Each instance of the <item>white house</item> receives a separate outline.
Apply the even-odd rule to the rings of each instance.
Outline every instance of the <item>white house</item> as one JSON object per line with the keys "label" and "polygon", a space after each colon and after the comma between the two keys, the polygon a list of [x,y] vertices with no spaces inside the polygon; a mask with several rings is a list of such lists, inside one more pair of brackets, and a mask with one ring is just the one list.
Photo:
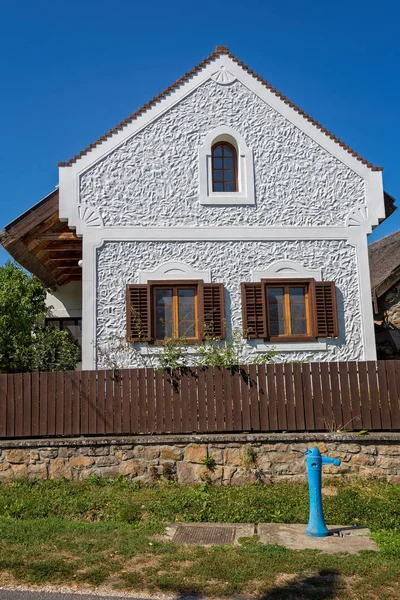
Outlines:
{"label": "white house", "polygon": [[[394,209],[383,192],[381,167],[374,167],[235,58],[226,47],[217,47],[214,53],[171,86],[71,160],[59,165],[59,189],[4,229],[2,242],[12,255],[54,289],[49,297],[55,318],[82,318],[82,368],[104,367],[98,349],[126,336],[145,352],[156,352],[160,342],[170,335],[185,335],[188,345],[200,342],[210,327],[214,336],[223,337],[233,329],[242,329],[247,339],[247,357],[274,346],[282,360],[338,361],[376,358],[366,235]],[[34,210],[42,213],[32,222]],[[21,219],[26,225],[21,234]]]}

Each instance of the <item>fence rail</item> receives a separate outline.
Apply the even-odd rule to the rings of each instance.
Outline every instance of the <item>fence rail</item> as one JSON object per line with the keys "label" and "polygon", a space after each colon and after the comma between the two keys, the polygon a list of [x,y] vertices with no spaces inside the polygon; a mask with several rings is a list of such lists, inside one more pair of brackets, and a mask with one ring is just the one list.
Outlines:
{"label": "fence rail", "polygon": [[341,429],[380,431],[400,431],[400,361],[370,361],[366,362],[309,363],[292,363],[264,365],[244,365],[236,369],[212,367],[186,369],[175,371],[159,371],[155,369],[37,373],[0,375],[0,438],[11,438],[63,436],[209,432],[335,431]]}

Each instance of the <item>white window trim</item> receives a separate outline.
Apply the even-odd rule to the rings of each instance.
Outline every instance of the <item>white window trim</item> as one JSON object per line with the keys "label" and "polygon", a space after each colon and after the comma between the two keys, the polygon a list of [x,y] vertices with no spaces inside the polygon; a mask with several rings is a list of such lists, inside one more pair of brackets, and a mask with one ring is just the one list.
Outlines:
{"label": "white window trim", "polygon": [[[296,279],[313,278],[322,282],[322,274],[320,269],[310,269],[292,260],[281,260],[273,263],[264,270],[252,270],[252,282],[259,282],[263,279]],[[327,344],[326,340],[321,339],[317,342],[294,342],[256,343],[255,348],[256,352],[265,352],[271,350],[275,350],[279,352],[308,351],[312,352],[323,351],[327,349]]]}
{"label": "white window trim", "polygon": [[[230,127],[226,126],[220,126],[208,133],[204,140],[203,144],[199,149],[199,191],[200,205],[255,205],[254,172],[253,152],[246,144],[243,138],[237,131]],[[211,149],[214,144],[223,141],[229,142],[236,148],[238,164],[237,166],[238,188],[238,192],[212,192],[212,156]]]}
{"label": "white window trim", "polygon": [[140,270],[138,273],[139,284],[145,284],[150,280],[158,280],[162,281],[186,279],[188,280],[197,279],[202,280],[206,283],[211,283],[211,270],[195,270],[190,266],[182,262],[172,261],[162,263],[162,264],[152,270]]}

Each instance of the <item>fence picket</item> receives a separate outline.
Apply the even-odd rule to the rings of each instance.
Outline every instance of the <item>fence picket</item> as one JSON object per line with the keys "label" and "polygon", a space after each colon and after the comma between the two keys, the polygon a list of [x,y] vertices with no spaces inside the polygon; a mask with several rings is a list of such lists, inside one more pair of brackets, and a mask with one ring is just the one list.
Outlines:
{"label": "fence picket", "polygon": [[242,365],[238,368],[206,367],[183,370],[130,369],[107,371],[55,372],[0,375],[0,438],[61,436],[137,434],[248,431],[319,431],[337,429],[367,429],[373,431],[400,431],[400,361],[368,361],[356,363],[288,363],[261,365]]}

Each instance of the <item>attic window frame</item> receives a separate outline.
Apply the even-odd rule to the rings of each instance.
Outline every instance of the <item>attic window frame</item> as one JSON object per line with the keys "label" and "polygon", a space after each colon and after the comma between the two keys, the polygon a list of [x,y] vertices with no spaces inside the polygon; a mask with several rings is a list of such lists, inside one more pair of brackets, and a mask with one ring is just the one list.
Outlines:
{"label": "attic window frame", "polygon": [[[237,131],[230,127],[226,126],[220,126],[209,132],[204,139],[203,143],[199,149],[199,205],[231,206],[250,205],[255,205],[254,165],[252,149],[246,145],[244,138]],[[220,144],[225,144],[233,147],[236,154],[236,191],[214,191],[213,164],[213,149]]]}

